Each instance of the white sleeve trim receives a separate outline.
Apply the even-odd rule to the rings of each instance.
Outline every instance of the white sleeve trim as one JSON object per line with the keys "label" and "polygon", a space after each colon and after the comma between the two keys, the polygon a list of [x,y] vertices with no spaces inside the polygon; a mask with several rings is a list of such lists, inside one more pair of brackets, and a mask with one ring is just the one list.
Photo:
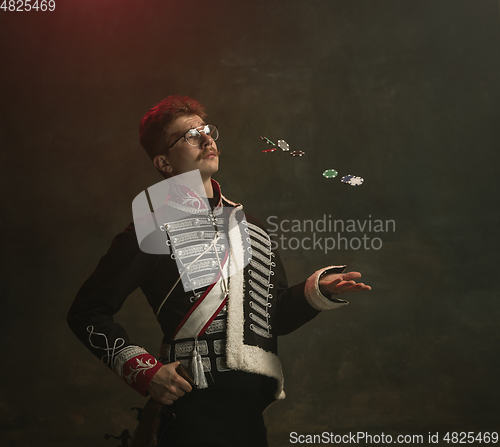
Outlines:
{"label": "white sleeve trim", "polygon": [[335,270],[339,273],[343,272],[346,266],[342,265],[343,266],[331,266],[323,268],[317,271],[307,279],[305,286],[305,296],[308,302],[314,309],[322,311],[323,310],[331,310],[348,304],[348,301],[337,298],[335,298],[333,302],[322,294],[319,287],[319,280],[322,275],[327,273],[331,270]]}

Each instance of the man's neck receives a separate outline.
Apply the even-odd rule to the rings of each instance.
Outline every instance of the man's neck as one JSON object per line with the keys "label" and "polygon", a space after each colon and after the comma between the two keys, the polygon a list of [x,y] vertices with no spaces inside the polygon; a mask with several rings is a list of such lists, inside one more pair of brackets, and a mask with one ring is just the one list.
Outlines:
{"label": "man's neck", "polygon": [[208,179],[203,179],[203,183],[206,193],[207,198],[213,198],[214,196],[213,188],[210,176]]}

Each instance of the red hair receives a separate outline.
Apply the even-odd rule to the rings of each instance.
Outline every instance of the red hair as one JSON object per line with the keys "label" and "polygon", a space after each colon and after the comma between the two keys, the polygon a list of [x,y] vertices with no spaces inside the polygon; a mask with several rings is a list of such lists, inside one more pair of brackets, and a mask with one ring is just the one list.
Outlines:
{"label": "red hair", "polygon": [[186,96],[173,95],[167,97],[147,112],[141,121],[140,126],[140,143],[151,159],[165,151],[168,137],[167,128],[174,120],[182,116],[198,115],[203,119],[206,117],[205,108],[196,100]]}

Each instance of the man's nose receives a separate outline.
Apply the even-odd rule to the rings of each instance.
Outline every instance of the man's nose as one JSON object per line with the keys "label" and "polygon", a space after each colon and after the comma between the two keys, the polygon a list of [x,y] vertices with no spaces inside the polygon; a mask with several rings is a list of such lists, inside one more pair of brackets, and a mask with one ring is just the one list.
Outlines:
{"label": "man's nose", "polygon": [[200,143],[200,147],[206,147],[211,145],[213,141],[213,139],[208,135],[203,132],[200,132],[201,138]]}

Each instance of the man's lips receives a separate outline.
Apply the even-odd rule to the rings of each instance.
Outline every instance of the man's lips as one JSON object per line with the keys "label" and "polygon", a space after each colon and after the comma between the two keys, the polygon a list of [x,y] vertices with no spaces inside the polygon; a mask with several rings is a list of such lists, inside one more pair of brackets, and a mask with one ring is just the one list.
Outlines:
{"label": "man's lips", "polygon": [[218,155],[214,152],[211,152],[202,157],[202,159],[213,158],[214,158]]}

